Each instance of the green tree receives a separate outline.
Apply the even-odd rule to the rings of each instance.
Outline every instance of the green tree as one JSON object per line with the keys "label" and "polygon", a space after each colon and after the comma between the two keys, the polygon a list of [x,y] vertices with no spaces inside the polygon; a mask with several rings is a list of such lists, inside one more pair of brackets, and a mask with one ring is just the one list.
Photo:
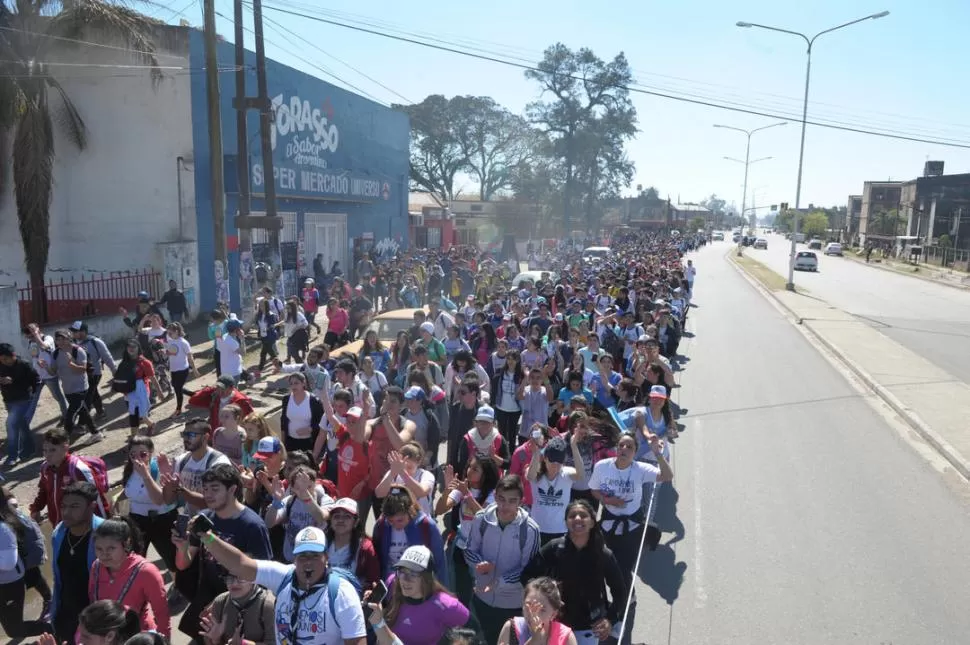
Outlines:
{"label": "green tree", "polygon": [[[628,184],[632,173],[632,165],[623,152],[623,142],[636,134],[636,112],[629,97],[628,85],[633,81],[629,65],[622,53],[606,64],[589,49],[583,48],[575,52],[559,42],[547,49],[536,70],[525,71],[526,78],[537,81],[548,100],[531,103],[527,109],[528,117],[553,140],[555,156],[561,160],[563,181],[563,215],[565,228],[570,226],[575,203],[584,203],[589,225],[596,210],[596,203],[602,196],[596,192],[605,187],[609,193],[617,185]],[[585,191],[576,190],[580,180]]]}
{"label": "green tree", "polygon": [[430,95],[419,103],[408,105],[393,105],[392,107],[409,115],[411,123],[410,166],[410,190],[429,193],[443,201],[452,201],[456,196],[455,181],[459,173],[468,167],[468,156],[457,137],[454,128],[455,122],[451,102],[442,95]]}
{"label": "green tree", "polygon": [[700,229],[705,229],[707,223],[704,217],[698,216],[691,219],[688,225],[688,229],[690,232],[694,232]]}
{"label": "green tree", "polygon": [[814,211],[801,219],[799,225],[799,231],[805,234],[806,238],[817,237],[825,237],[829,225],[828,218],[824,212],[820,211]]}
{"label": "green tree", "polygon": [[887,211],[881,211],[875,215],[868,227],[868,233],[872,234],[888,236],[896,236],[901,230],[905,231],[906,219],[895,209]]}
{"label": "green tree", "polygon": [[36,0],[29,2],[6,2],[0,5],[0,26],[8,28],[0,33],[0,140],[3,146],[0,156],[0,192],[6,188],[6,164],[12,165],[15,200],[19,227],[32,294],[33,316],[43,321],[46,301],[45,282],[50,243],[50,207],[54,178],[53,174],[55,122],[59,125],[68,141],[82,151],[87,147],[87,127],[81,114],[51,70],[51,63],[66,39],[118,44],[150,67],[153,84],[157,84],[161,76],[150,31],[154,21],[126,6],[100,0]]}
{"label": "green tree", "polygon": [[454,135],[466,160],[467,171],[476,178],[479,186],[479,200],[486,201],[492,199],[495,194],[510,187],[515,170],[528,163],[535,156],[538,144],[535,132],[524,118],[500,106],[489,97],[462,96],[451,99],[449,107],[452,117]]}

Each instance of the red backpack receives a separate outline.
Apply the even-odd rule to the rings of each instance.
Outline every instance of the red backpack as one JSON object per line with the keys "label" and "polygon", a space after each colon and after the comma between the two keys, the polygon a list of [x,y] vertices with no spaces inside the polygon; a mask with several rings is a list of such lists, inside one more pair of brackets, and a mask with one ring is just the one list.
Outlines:
{"label": "red backpack", "polygon": [[[478,449],[472,435],[473,430],[468,432],[464,435],[464,439],[467,445],[469,459],[478,455]],[[496,432],[492,443],[493,453],[495,454],[499,454],[503,438],[500,432]],[[499,469],[499,475],[500,477],[504,475],[503,469]]]}
{"label": "red backpack", "polygon": [[109,487],[108,472],[104,461],[100,457],[69,454],[67,458],[69,475],[73,481],[88,481],[95,486],[99,494],[98,515],[106,518],[110,516],[111,509],[108,495]]}

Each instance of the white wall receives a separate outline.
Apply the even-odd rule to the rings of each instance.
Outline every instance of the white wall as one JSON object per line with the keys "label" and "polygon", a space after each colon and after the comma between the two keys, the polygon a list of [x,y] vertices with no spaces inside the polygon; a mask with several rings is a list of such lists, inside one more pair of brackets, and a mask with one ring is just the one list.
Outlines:
{"label": "white wall", "polygon": [[[192,156],[190,81],[187,46],[182,53],[160,55],[160,65],[187,68],[180,70],[164,70],[165,77],[154,90],[147,69],[134,67],[83,67],[77,63],[136,66],[144,64],[129,54],[105,46],[65,44],[52,59],[71,63],[71,67],[51,65],[51,72],[60,82],[87,125],[87,148],[81,152],[64,135],[64,130],[55,117],[55,142],[54,187],[51,211],[48,280],[101,272],[154,268],[161,270],[156,243],[179,240],[179,226],[176,166],[179,155],[185,158],[186,170],[182,172],[183,231],[190,240],[195,238],[194,186]],[[0,201],[0,283],[27,284],[12,189]],[[51,92],[52,105],[61,108],[56,92]]]}

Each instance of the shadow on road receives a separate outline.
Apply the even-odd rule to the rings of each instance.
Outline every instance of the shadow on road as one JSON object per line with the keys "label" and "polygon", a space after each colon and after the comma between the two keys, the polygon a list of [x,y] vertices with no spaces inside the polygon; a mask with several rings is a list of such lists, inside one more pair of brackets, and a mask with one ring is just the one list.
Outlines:
{"label": "shadow on road", "polygon": [[678,597],[687,567],[686,562],[677,562],[674,545],[684,539],[686,531],[683,523],[677,515],[677,505],[680,495],[672,485],[664,485],[658,489],[656,499],[657,508],[654,520],[662,532],[675,534],[667,542],[658,546],[656,551],[645,551],[642,558],[638,576],[643,583],[651,588],[671,606]]}

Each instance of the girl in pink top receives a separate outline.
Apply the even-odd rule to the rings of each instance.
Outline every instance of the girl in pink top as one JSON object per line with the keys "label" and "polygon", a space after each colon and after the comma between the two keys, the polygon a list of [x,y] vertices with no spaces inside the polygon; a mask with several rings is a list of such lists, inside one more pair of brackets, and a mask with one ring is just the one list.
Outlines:
{"label": "girl in pink top", "polygon": [[339,339],[346,331],[350,322],[348,312],[340,307],[337,299],[331,298],[328,302],[326,309],[326,313],[328,320],[328,329],[323,342],[331,347],[335,347]]}
{"label": "girl in pink top", "polygon": [[561,597],[556,581],[547,577],[541,577],[533,580],[526,585],[524,595],[523,616],[514,617],[505,623],[499,637],[498,645],[532,645],[539,642],[545,645],[577,645],[576,637],[570,628],[556,620],[563,605]]}
{"label": "girl in pink top", "polygon": [[127,518],[116,518],[104,521],[93,533],[94,546],[97,559],[93,562],[89,578],[89,601],[94,602],[100,600],[111,600],[116,601],[139,614],[142,630],[156,631],[168,638],[171,634],[171,619],[162,575],[156,566],[136,553],[137,542],[140,538],[135,527],[129,524]]}

